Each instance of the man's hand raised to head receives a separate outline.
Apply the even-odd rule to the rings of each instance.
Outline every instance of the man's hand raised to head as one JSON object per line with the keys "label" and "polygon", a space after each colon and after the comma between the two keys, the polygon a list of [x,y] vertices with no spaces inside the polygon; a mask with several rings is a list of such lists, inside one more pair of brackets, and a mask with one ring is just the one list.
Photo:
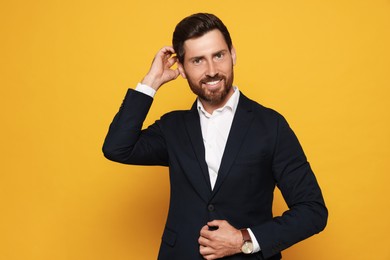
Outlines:
{"label": "man's hand raised to head", "polygon": [[[241,247],[243,242],[243,238],[241,232],[237,229],[230,225],[227,221],[223,220],[214,220],[209,222],[201,229],[200,234],[198,241],[200,245],[200,253],[204,258],[209,260],[214,259],[218,259],[227,256],[236,254],[241,252]],[[212,229],[217,228],[216,231]]]}
{"label": "man's hand raised to head", "polygon": [[174,56],[172,56],[175,52],[173,48],[168,46],[159,50],[154,59],[151,66],[150,70],[144,78],[141,83],[147,85],[151,87],[157,91],[162,85],[177,78],[179,74],[179,69],[172,69],[171,67],[177,62],[177,58]]}

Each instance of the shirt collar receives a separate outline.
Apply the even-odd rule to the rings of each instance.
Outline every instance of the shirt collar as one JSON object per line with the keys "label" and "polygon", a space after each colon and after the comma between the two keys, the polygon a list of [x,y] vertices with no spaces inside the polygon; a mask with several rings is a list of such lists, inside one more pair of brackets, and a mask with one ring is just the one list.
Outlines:
{"label": "shirt collar", "polygon": [[[238,88],[239,87],[233,86],[234,93],[233,94],[229,99],[226,104],[222,107],[215,110],[216,111],[222,111],[225,109],[230,109],[232,112],[234,114],[237,108],[240,94]],[[198,97],[197,100],[197,107],[198,111],[203,113],[205,116],[209,117],[211,116],[204,108]]]}

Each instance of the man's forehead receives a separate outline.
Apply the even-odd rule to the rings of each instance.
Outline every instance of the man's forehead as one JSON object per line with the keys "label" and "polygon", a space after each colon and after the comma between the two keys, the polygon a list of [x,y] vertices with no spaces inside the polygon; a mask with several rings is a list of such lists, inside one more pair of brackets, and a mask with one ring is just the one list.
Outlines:
{"label": "man's forehead", "polygon": [[228,50],[228,47],[221,32],[217,29],[206,33],[200,37],[194,38],[189,39],[185,41],[183,46],[186,54],[197,56],[201,55],[211,54],[223,50]]}

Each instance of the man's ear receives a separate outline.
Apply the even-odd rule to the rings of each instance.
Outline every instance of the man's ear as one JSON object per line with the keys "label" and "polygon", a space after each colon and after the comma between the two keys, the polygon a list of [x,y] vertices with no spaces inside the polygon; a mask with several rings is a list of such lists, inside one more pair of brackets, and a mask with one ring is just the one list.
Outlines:
{"label": "man's ear", "polygon": [[177,64],[180,75],[185,79],[186,79],[186,76],[185,71],[183,66],[179,61],[178,64]]}
{"label": "man's ear", "polygon": [[236,65],[236,51],[234,47],[232,46],[230,53],[231,52],[232,61],[233,65]]}

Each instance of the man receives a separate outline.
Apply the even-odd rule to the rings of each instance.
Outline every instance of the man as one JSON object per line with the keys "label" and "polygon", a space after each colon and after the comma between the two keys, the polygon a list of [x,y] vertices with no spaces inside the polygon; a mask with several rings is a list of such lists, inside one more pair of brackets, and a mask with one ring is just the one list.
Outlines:
{"label": "man", "polygon": [[[169,166],[171,191],[169,211],[158,258],[164,260],[205,259],[280,259],[282,250],[323,230],[327,221],[327,211],[320,189],[299,142],[283,117],[275,111],[264,107],[246,97],[233,84],[233,67],[236,61],[236,54],[228,31],[222,21],[212,14],[198,13],[185,18],[176,26],[173,36],[173,47],[164,47],[156,55],[149,71],[135,90],[129,89],[121,107],[111,125],[103,147],[104,155],[111,160],[128,164]],[[166,114],[145,130],[140,129],[151,105],[155,92],[164,84],[180,76],[186,79],[192,91],[197,95],[197,100],[189,111],[174,111]],[[276,185],[280,189],[289,208],[282,216],[272,217],[273,192]],[[171,68],[177,62],[177,69]]]}

